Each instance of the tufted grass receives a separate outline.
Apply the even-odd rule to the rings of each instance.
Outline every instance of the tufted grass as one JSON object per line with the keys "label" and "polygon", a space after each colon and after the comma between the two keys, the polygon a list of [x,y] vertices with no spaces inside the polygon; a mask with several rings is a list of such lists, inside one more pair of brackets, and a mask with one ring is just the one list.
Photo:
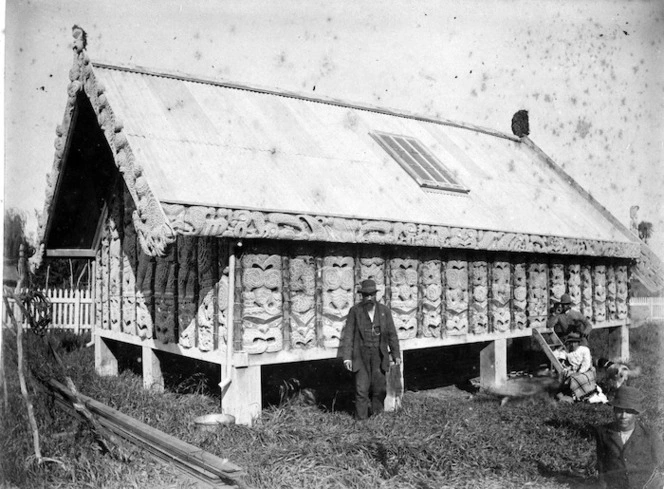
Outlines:
{"label": "tufted grass", "polygon": [[[209,394],[203,369],[184,378],[180,374],[169,380],[177,385],[163,393],[143,390],[141,378],[130,367],[115,378],[99,377],[94,373],[94,351],[65,333],[52,336],[66,365],[66,374],[72,378],[81,392],[129,415],[244,467],[248,473],[247,483],[256,488],[538,488],[589,488],[595,483],[593,426],[611,419],[610,406],[558,403],[541,396],[516,400],[501,407],[498,398],[485,394],[471,394],[452,387],[415,392],[406,391],[402,409],[357,424],[349,413],[306,403],[301,395],[264,409],[261,420],[253,427],[224,426],[213,432],[196,430],[193,420],[196,416],[219,411],[219,399]],[[42,392],[32,389],[44,456],[55,458],[62,463],[35,464],[26,412],[18,386],[14,337],[5,329],[4,354],[9,389],[8,410],[3,412],[0,442],[0,487],[59,488],[175,488],[196,487],[192,481],[128,447],[129,461],[122,462],[100,452],[87,429],[56,406]],[[642,375],[629,382],[646,393],[646,419],[664,432],[662,392],[664,334],[661,323],[648,323],[629,332],[633,363],[642,367]],[[38,336],[27,335],[28,359],[35,376],[63,378]],[[591,347],[596,357],[605,353],[609,332],[600,329],[591,335]]]}

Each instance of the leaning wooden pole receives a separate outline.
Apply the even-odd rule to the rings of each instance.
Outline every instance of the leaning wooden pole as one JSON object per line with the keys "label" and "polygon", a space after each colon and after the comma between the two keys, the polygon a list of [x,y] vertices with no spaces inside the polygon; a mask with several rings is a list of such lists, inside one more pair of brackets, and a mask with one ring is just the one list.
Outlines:
{"label": "leaning wooden pole", "polygon": [[[23,357],[23,330],[22,325],[19,325],[15,318],[7,297],[7,291],[5,291],[4,299],[4,303],[10,318],[17,332],[17,344],[18,372],[20,387],[27,409],[30,426],[32,431],[32,435],[35,454],[38,463],[42,463],[42,458],[39,439],[39,434],[34,412],[33,405],[28,392],[25,374],[25,367]],[[18,304],[18,299],[12,294],[14,299]]]}

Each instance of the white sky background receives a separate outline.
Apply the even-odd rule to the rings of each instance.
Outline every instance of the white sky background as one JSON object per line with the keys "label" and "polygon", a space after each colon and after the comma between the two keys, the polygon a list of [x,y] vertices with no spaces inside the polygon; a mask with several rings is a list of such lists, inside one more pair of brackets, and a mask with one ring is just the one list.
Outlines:
{"label": "white sky background", "polygon": [[554,0],[358,1],[314,2],[307,0],[243,1],[8,0],[6,5],[5,112],[5,206],[22,208],[29,216],[29,232],[36,230],[35,211],[43,208],[46,174],[51,171],[56,126],[61,122],[67,97],[73,23],[82,26],[88,33],[88,53],[93,60],[142,67],[395,109],[488,127],[509,133],[513,113],[524,108],[530,112],[530,138],[627,226],[630,205],[640,205],[639,219],[653,222],[655,234],[650,244],[661,257],[664,253],[664,7],[663,1]]}

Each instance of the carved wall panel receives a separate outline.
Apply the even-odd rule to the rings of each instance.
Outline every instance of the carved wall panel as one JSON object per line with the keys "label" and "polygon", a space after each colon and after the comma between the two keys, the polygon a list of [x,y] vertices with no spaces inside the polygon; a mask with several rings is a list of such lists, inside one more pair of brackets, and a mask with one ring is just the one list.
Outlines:
{"label": "carved wall panel", "polygon": [[217,250],[218,254],[218,264],[219,278],[217,290],[218,313],[217,316],[218,327],[217,336],[217,348],[221,350],[226,348],[228,337],[228,320],[229,308],[234,306],[229,303],[229,259],[228,246],[226,242],[222,240],[218,244]]}
{"label": "carved wall panel", "polygon": [[492,321],[492,331],[506,332],[510,330],[511,320],[511,312],[510,308],[511,300],[511,264],[503,257],[501,261],[496,261],[492,264],[491,271],[491,302],[490,306]]}
{"label": "carved wall panel", "polygon": [[516,263],[513,267],[512,284],[513,282],[513,313],[515,329],[521,330],[526,328],[528,324],[527,311],[528,298],[527,283],[527,265],[524,263]]}
{"label": "carved wall panel", "polygon": [[281,255],[274,253],[247,252],[242,257],[242,324],[243,328],[242,343],[243,350],[251,354],[279,351],[283,348],[283,340],[282,323],[283,319],[282,302],[282,262]]}
{"label": "carved wall panel", "polygon": [[[95,259],[95,292],[94,313],[95,315],[94,320],[101,330],[103,329],[102,314],[103,293],[102,262],[102,246],[101,246],[96,250]],[[102,239],[102,245],[103,243],[103,237]]]}
{"label": "carved wall panel", "polygon": [[580,311],[581,303],[581,287],[580,264],[576,263],[572,263],[574,264],[569,264],[568,269],[567,290],[572,300],[573,308]]}
{"label": "carved wall panel", "polygon": [[176,341],[175,330],[175,314],[176,276],[176,254],[175,245],[167,246],[165,257],[156,257],[155,276],[154,284],[155,292],[155,311],[154,334],[155,338],[164,343],[171,343]]}
{"label": "carved wall panel", "polygon": [[289,260],[290,278],[290,298],[291,306],[290,311],[291,345],[295,348],[304,348],[316,346],[316,312],[315,303],[316,281],[316,260],[312,253],[306,254],[305,250],[301,249]]}
{"label": "carved wall panel", "polygon": [[593,322],[600,323],[606,321],[606,265],[596,265],[593,270],[593,287],[594,291],[593,306],[594,315]]}
{"label": "carved wall panel", "polygon": [[616,295],[616,311],[617,319],[626,319],[628,316],[628,287],[629,283],[627,265],[619,265],[615,267]]}
{"label": "carved wall panel", "polygon": [[450,255],[450,259],[446,262],[445,277],[445,289],[446,313],[445,334],[452,335],[466,334],[468,330],[469,285],[468,284],[468,265],[465,255],[455,253]]}
{"label": "carved wall panel", "polygon": [[109,203],[109,219],[108,217],[109,231],[109,299],[110,329],[117,332],[122,331],[122,276],[123,260],[121,236],[121,231],[123,227],[122,220],[122,203],[118,194],[116,189]]}
{"label": "carved wall panel", "polygon": [[534,328],[545,327],[549,309],[548,292],[547,264],[543,263],[534,262],[528,264],[528,299],[527,310],[529,326]]}
{"label": "carved wall panel", "polygon": [[215,322],[217,319],[216,314],[215,285],[218,281],[218,266],[217,239],[208,237],[202,237],[197,239],[197,257],[198,281],[199,291],[198,295],[197,330],[197,345],[200,351],[210,351],[216,349],[215,338],[216,332]]}
{"label": "carved wall panel", "polygon": [[138,248],[138,267],[136,285],[136,303],[137,333],[140,338],[154,338],[154,321],[155,317],[154,292],[155,258],[145,254],[143,250]]}
{"label": "carved wall panel", "polygon": [[110,275],[109,271],[110,265],[110,253],[109,249],[110,241],[110,232],[108,220],[105,221],[103,228],[101,241],[100,264],[98,272],[101,283],[101,317],[100,315],[102,329],[110,330],[110,288]]}
{"label": "carved wall panel", "polygon": [[136,283],[136,276],[138,265],[137,250],[137,236],[134,228],[132,224],[132,215],[134,208],[131,198],[128,192],[124,192],[124,214],[122,222],[124,227],[122,239],[122,254],[123,258],[122,279],[122,331],[133,335],[137,334]]}
{"label": "carved wall panel", "polygon": [[380,255],[381,249],[373,248],[361,248],[359,260],[360,267],[358,287],[362,280],[371,279],[375,281],[377,290],[376,299],[379,302],[385,303],[386,299],[385,294],[386,290],[385,277],[385,259]]}
{"label": "carved wall panel", "polygon": [[549,289],[550,293],[549,300],[549,308],[553,305],[554,302],[560,302],[562,295],[566,292],[565,275],[565,268],[562,262],[551,262],[549,269]]}
{"label": "carved wall panel", "polygon": [[470,307],[469,311],[470,327],[470,333],[477,334],[487,333],[489,329],[489,318],[488,299],[489,289],[488,264],[484,255],[477,257],[469,263],[470,271]]}
{"label": "carved wall panel", "polygon": [[613,320],[617,319],[616,289],[616,282],[615,269],[613,265],[608,265],[606,268],[606,300],[607,320]]}
{"label": "carved wall panel", "polygon": [[442,326],[443,316],[442,305],[443,299],[442,267],[441,260],[429,254],[423,258],[421,266],[422,308],[422,336],[427,337],[438,338],[442,336]]}
{"label": "carved wall panel", "polygon": [[403,258],[394,258],[390,260],[389,270],[390,276],[390,304],[398,337],[402,339],[415,338],[417,333],[418,282],[418,259],[410,257]]}
{"label": "carved wall panel", "polygon": [[351,247],[331,247],[326,250],[326,255],[323,259],[322,280],[323,343],[325,347],[330,348],[338,347],[349,310],[354,305],[354,290],[355,286],[354,273],[354,260]]}
{"label": "carved wall panel", "polygon": [[583,264],[580,269],[581,295],[580,310],[585,317],[589,320],[593,321],[593,291],[592,268],[589,264]]}
{"label": "carved wall panel", "polygon": [[196,338],[196,321],[197,299],[196,295],[197,281],[197,265],[196,261],[197,251],[197,247],[196,238],[185,236],[179,236],[176,241],[177,259],[177,296],[178,302],[177,313],[178,317],[179,343],[183,348],[190,348],[195,346]]}

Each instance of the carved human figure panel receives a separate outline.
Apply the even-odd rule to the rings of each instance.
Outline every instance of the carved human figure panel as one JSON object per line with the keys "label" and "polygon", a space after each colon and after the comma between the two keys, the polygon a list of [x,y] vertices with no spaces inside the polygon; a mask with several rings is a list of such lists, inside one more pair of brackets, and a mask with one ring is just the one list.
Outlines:
{"label": "carved human figure panel", "polygon": [[122,330],[122,278],[123,258],[121,237],[122,221],[121,203],[118,195],[114,194],[109,205],[110,211],[108,220],[109,228],[109,299],[110,329],[118,332]]}
{"label": "carved human figure panel", "polygon": [[613,320],[617,319],[616,289],[616,284],[615,269],[612,265],[608,265],[606,269],[606,298],[607,320]]}
{"label": "carved human figure panel", "polygon": [[447,314],[446,321],[446,333],[450,335],[465,334],[468,332],[468,317],[469,297],[468,274],[468,264],[466,260],[455,259],[451,259],[446,263],[445,278],[445,288],[446,310]]}
{"label": "carved human figure panel", "polygon": [[584,316],[589,320],[593,320],[593,290],[592,269],[591,265],[583,264],[580,269],[581,293],[581,301],[580,309]]}
{"label": "carved human figure panel", "polygon": [[171,343],[176,341],[175,332],[175,296],[177,283],[176,282],[176,258],[174,246],[169,246],[166,250],[166,256],[156,258],[155,276],[155,318],[154,331],[156,339],[165,343]]}
{"label": "carved human figure panel", "polygon": [[441,307],[443,294],[441,261],[437,259],[429,259],[422,262],[421,269],[422,297],[423,322],[422,333],[423,337],[441,337],[442,312]]}
{"label": "carved human figure panel", "polygon": [[599,323],[606,321],[606,265],[596,265],[593,270],[593,281],[594,297],[593,301],[594,321]]}
{"label": "carved human figure panel", "polygon": [[554,302],[560,302],[562,295],[566,292],[565,273],[564,265],[561,263],[551,263],[549,272],[550,280],[550,306]]}
{"label": "carved human figure panel", "polygon": [[179,337],[179,344],[185,348],[191,348],[195,346],[196,336],[196,316],[197,304],[195,295],[197,282],[197,265],[196,261],[197,247],[197,238],[188,236],[179,236],[177,239],[177,264],[178,268],[177,275],[178,317]]}
{"label": "carved human figure panel", "polygon": [[101,241],[100,264],[98,272],[101,283],[100,287],[101,311],[101,328],[105,330],[110,330],[110,309],[109,276],[110,258],[109,254],[110,234],[108,221],[106,221],[103,228]]}
{"label": "carved human figure panel", "polygon": [[134,209],[132,204],[130,195],[126,191],[125,196],[123,225],[124,229],[122,240],[123,267],[122,272],[122,332],[136,335],[136,322],[137,318],[136,303],[136,282],[137,260],[137,237],[132,223],[131,214]]}
{"label": "carved human figure panel", "polygon": [[390,304],[398,337],[402,339],[414,338],[417,333],[418,278],[417,268],[418,266],[418,260],[413,258],[394,258],[390,260],[390,277],[391,299]]}
{"label": "carved human figure panel", "polygon": [[[377,290],[376,299],[379,302],[385,302],[385,259],[379,256],[360,256],[360,282],[367,279],[371,279],[375,281]],[[362,253],[370,253],[370,249]]]}
{"label": "carved human figure panel", "polygon": [[581,280],[580,271],[581,267],[580,264],[570,264],[568,267],[568,277],[567,290],[571,298],[573,306],[576,310],[580,309],[581,299]]}
{"label": "carved human figure panel", "polygon": [[282,302],[282,260],[279,254],[253,253],[247,253],[242,256],[242,262],[243,334],[242,341],[243,349],[251,354],[278,351],[283,348],[283,340],[282,323],[283,319]]}
{"label": "carved human figure panel", "polygon": [[516,263],[513,268],[513,281],[514,293],[513,302],[514,324],[515,328],[520,330],[527,328],[527,316],[526,312],[528,295],[527,290],[527,267],[525,263]]}
{"label": "carved human figure panel", "polygon": [[628,274],[626,265],[616,266],[615,278],[616,284],[616,313],[617,319],[626,319],[628,316]]}
{"label": "carved human figure panel", "polygon": [[348,313],[354,302],[354,260],[348,249],[341,248],[330,250],[330,254],[324,257],[322,273],[323,340],[324,346],[328,348],[337,348],[339,344]]}
{"label": "carved human figure panel", "polygon": [[509,262],[505,261],[497,261],[493,263],[491,270],[491,302],[490,307],[494,331],[504,332],[510,330],[511,318],[510,304],[511,294],[511,267]]}
{"label": "carved human figure panel", "polygon": [[138,336],[142,338],[153,338],[154,332],[154,320],[155,316],[154,301],[154,289],[153,280],[155,272],[155,258],[147,255],[139,247],[138,256],[138,266],[136,286],[136,323]]}
{"label": "carved human figure panel", "polygon": [[488,265],[485,259],[480,260],[475,260],[470,263],[470,316],[471,332],[477,334],[487,333],[489,327],[488,304],[488,290],[489,286],[488,279]]}
{"label": "carved human figure panel", "polygon": [[527,309],[529,325],[534,328],[545,326],[548,313],[548,288],[547,265],[543,263],[530,263],[528,267],[528,304]]}
{"label": "carved human figure panel", "polygon": [[218,280],[218,269],[217,242],[215,238],[205,237],[197,238],[197,257],[198,281],[200,287],[197,314],[197,345],[199,350],[204,351],[212,351],[215,347],[214,337],[215,333],[215,284]]}
{"label": "carved human figure panel", "polygon": [[290,314],[291,338],[291,345],[295,348],[304,348],[314,346],[316,342],[315,305],[315,296],[316,286],[315,279],[316,269],[315,260],[313,255],[299,254],[290,259],[289,264],[291,309]]}
{"label": "carved human figure panel", "polygon": [[218,343],[218,349],[223,350],[226,348],[228,335],[228,320],[229,308],[233,307],[232,299],[229,304],[229,259],[228,248],[225,242],[221,242],[217,248],[218,254],[218,271],[219,275],[217,291],[218,311],[217,315],[218,323],[218,329],[217,333]]}

